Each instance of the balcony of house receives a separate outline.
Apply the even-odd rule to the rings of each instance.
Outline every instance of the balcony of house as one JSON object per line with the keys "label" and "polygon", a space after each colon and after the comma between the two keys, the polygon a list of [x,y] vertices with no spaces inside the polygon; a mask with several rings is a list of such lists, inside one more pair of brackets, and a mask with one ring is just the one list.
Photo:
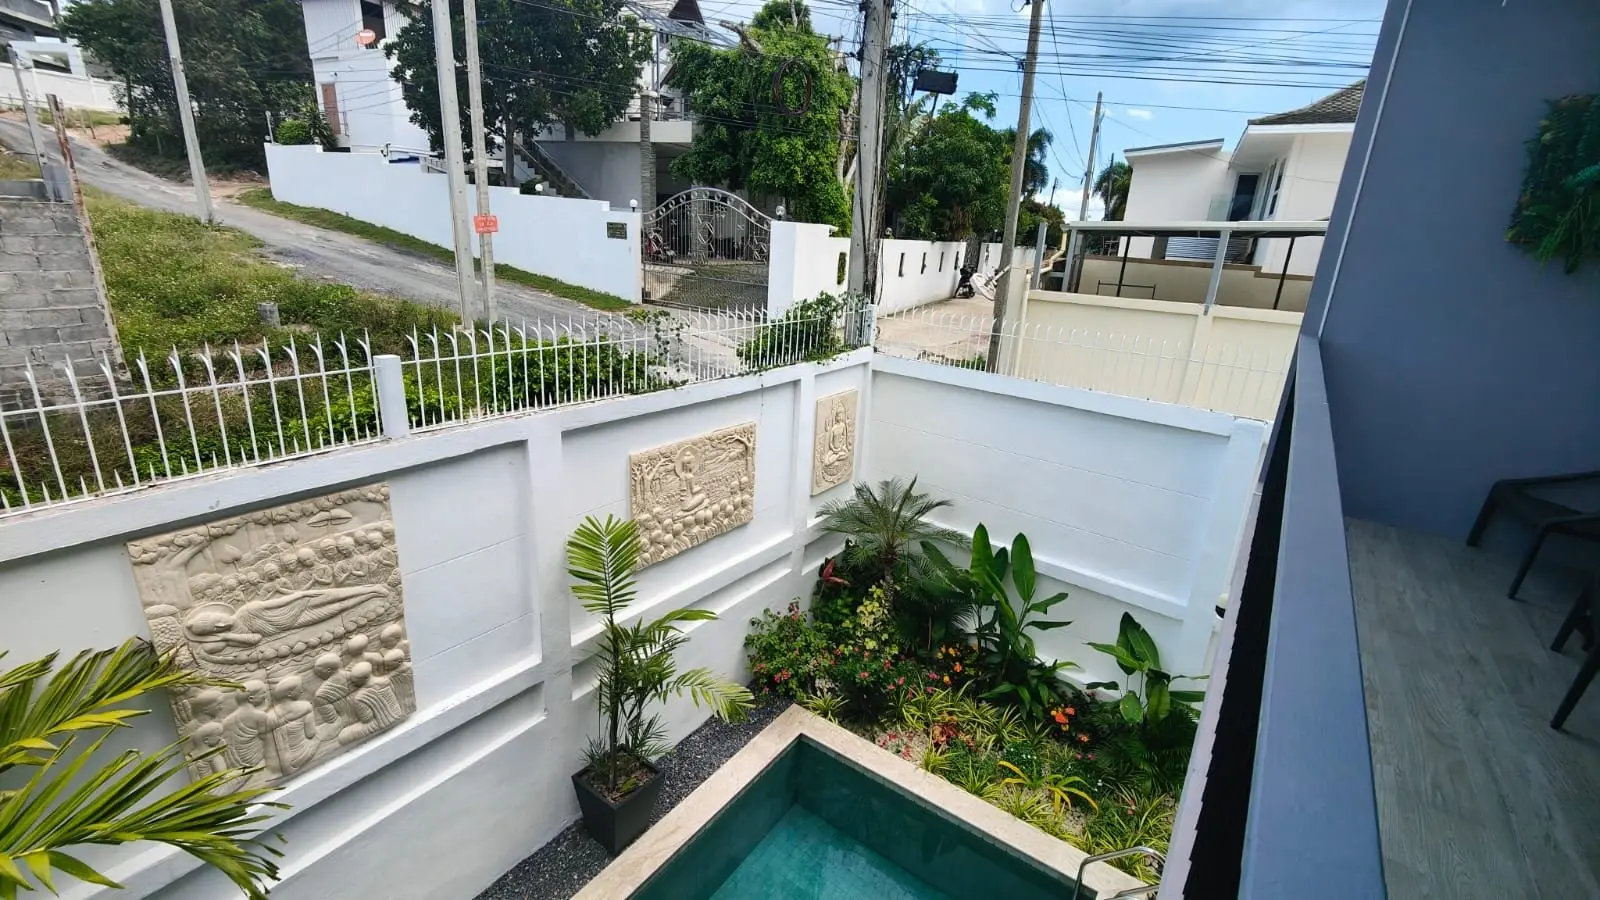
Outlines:
{"label": "balcony of house", "polygon": [[1206,783],[1183,813],[1170,878],[1186,883],[1184,897],[1600,897],[1600,814],[1592,800],[1600,790],[1600,695],[1577,703],[1558,731],[1551,722],[1588,653],[1574,634],[1559,651],[1553,646],[1588,577],[1562,565],[1561,551],[1548,552],[1509,598],[1525,545],[1511,523],[1492,522],[1485,547],[1344,515],[1322,357],[1315,339],[1301,337],[1292,385],[1272,443],[1237,606],[1229,611],[1211,687],[1222,699],[1202,723],[1198,768]]}

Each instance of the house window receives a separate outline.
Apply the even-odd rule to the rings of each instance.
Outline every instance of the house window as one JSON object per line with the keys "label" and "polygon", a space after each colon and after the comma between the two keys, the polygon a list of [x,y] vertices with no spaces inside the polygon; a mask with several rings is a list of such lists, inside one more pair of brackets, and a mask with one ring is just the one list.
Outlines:
{"label": "house window", "polygon": [[1276,212],[1286,169],[1286,160],[1278,160],[1275,164],[1276,173],[1271,182],[1267,199],[1264,210],[1264,218],[1273,218]]}
{"label": "house window", "polygon": [[[1254,191],[1254,201],[1250,210],[1250,218],[1261,220],[1271,219],[1275,214],[1286,167],[1286,160],[1281,158],[1274,161],[1259,178],[1258,186]],[[1241,175],[1241,180],[1246,176]]]}
{"label": "house window", "polygon": [[1227,221],[1242,221],[1251,217],[1251,212],[1256,203],[1256,196],[1261,180],[1261,175],[1257,173],[1240,173],[1237,177],[1233,194],[1230,200],[1227,216]]}
{"label": "house window", "polygon": [[382,3],[371,0],[360,0],[360,7],[362,18],[362,28],[373,32],[377,37],[367,48],[377,48],[378,44],[386,38],[385,16]]}
{"label": "house window", "polygon": [[342,125],[338,102],[337,85],[333,83],[322,83],[320,87],[322,99],[323,114],[328,123],[333,134],[337,136],[342,134]]}

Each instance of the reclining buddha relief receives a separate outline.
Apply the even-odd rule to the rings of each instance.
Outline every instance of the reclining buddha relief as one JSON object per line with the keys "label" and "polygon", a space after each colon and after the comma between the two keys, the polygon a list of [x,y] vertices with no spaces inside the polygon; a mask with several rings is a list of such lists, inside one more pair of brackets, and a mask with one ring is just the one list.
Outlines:
{"label": "reclining buddha relief", "polygon": [[640,567],[662,561],[752,520],[755,471],[755,425],[754,421],[630,455],[630,508],[644,546]]}
{"label": "reclining buddha relief", "polygon": [[161,652],[174,652],[182,666],[233,686],[202,686],[172,693],[175,717],[191,758],[218,746],[222,754],[190,763],[197,775],[232,767],[261,767],[251,785],[280,783],[390,727],[416,710],[415,690],[403,615],[401,583],[387,484],[375,484],[224,519],[130,542],[128,550],[155,647]]}

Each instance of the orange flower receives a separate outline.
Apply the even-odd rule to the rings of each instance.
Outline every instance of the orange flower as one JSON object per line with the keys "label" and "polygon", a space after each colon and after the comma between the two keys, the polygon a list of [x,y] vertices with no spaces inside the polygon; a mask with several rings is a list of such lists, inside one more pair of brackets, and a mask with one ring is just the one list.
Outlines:
{"label": "orange flower", "polygon": [[944,684],[950,684],[950,679],[948,675],[947,675],[942,678]]}
{"label": "orange flower", "polygon": [[1066,707],[1065,710],[1065,714],[1070,716],[1076,715],[1076,710],[1072,707]]}
{"label": "orange flower", "polygon": [[1088,735],[1085,733],[1081,733],[1078,735],[1078,739],[1080,742],[1087,743],[1089,739]]}
{"label": "orange flower", "polygon": [[1063,725],[1067,723],[1067,717],[1062,711],[1056,710],[1053,715],[1054,720],[1058,723]]}
{"label": "orange flower", "polygon": [[960,662],[956,662],[954,666],[954,671],[959,674],[962,670],[962,666]]}

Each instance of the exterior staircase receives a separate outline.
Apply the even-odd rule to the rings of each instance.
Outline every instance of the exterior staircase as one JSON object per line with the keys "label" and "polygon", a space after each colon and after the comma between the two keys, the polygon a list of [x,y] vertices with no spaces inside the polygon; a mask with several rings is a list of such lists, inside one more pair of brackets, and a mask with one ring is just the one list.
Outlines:
{"label": "exterior staircase", "polygon": [[547,194],[565,197],[592,199],[591,195],[571,176],[535,141],[524,141],[519,137],[516,141],[516,175],[520,181],[544,181]]}

